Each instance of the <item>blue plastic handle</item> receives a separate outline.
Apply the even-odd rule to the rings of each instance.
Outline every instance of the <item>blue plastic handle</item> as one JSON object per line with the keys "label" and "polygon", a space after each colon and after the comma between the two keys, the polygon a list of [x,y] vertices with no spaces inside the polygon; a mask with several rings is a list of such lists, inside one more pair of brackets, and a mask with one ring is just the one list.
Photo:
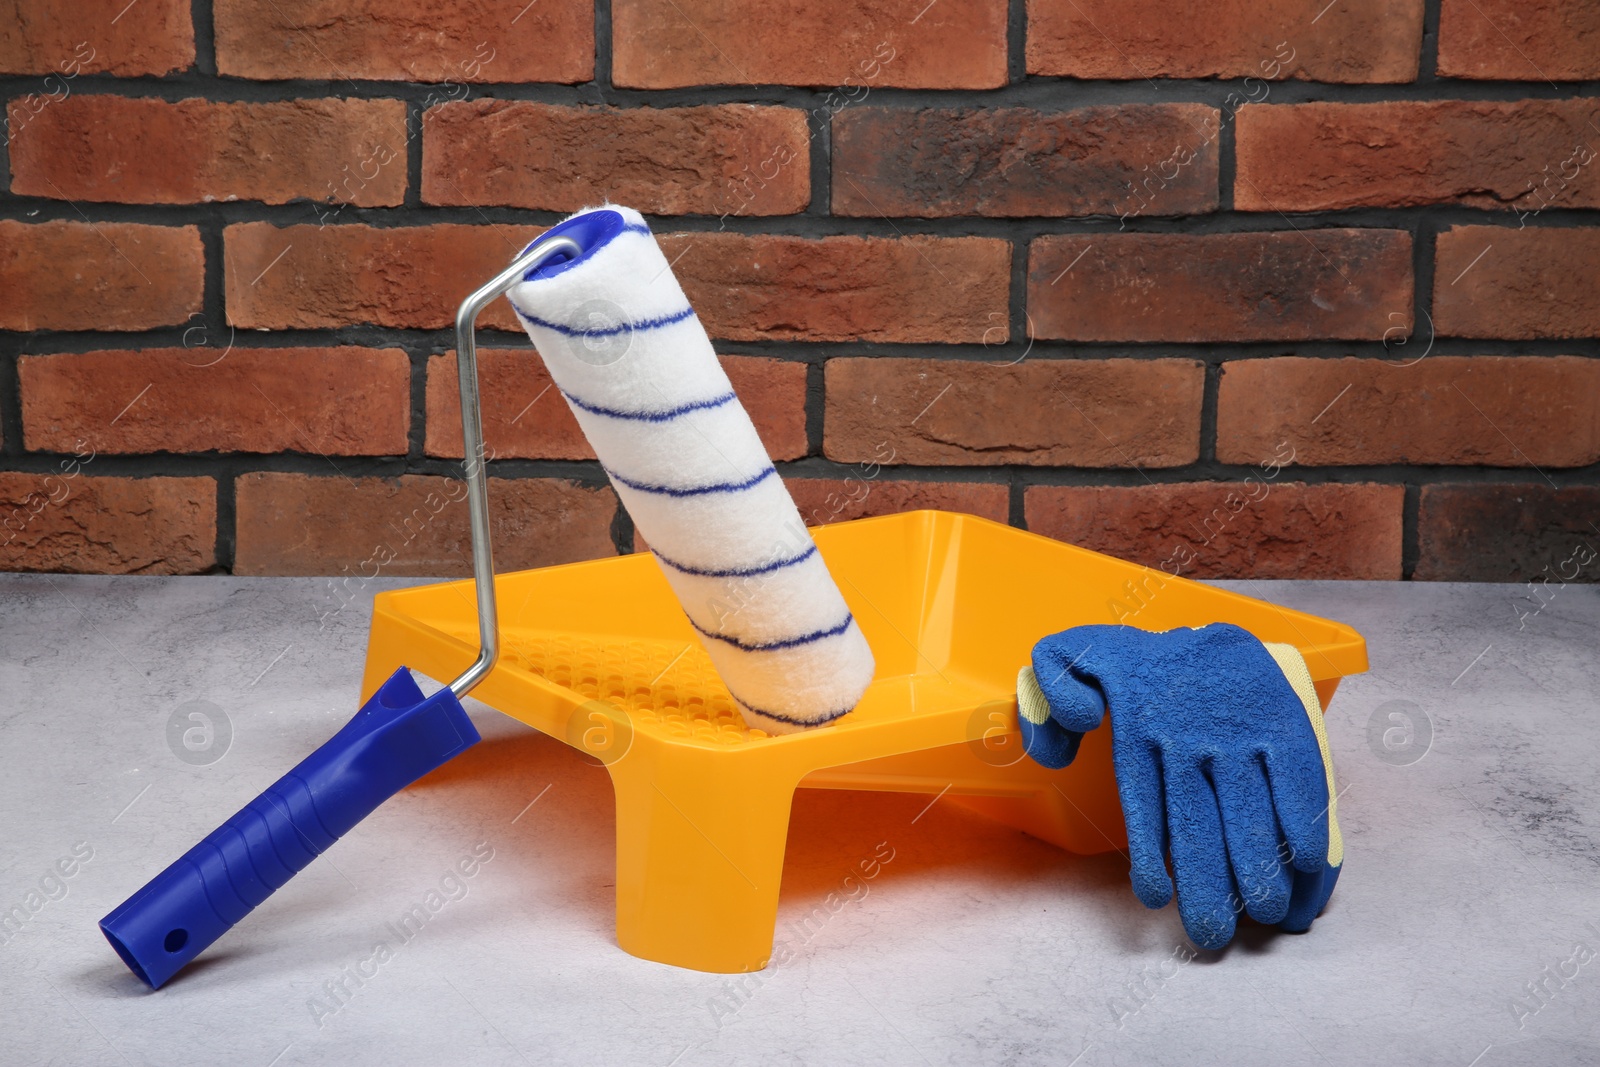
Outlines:
{"label": "blue plastic handle", "polygon": [[480,735],[448,687],[427,698],[403,666],[371,697],[350,722],[332,738],[101,920],[100,928],[129,969],[155,990],[388,798],[481,740]]}

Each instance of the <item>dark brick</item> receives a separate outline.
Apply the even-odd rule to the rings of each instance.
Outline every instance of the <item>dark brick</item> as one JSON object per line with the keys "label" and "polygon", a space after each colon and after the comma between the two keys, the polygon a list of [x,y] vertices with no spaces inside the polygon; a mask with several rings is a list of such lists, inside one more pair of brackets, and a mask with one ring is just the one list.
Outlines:
{"label": "dark brick", "polygon": [[1028,307],[1036,337],[1084,341],[1178,342],[1393,338],[1397,327],[1408,326],[1412,305],[1411,241],[1408,232],[1376,229],[1329,229],[1297,231],[1194,235],[1137,233],[1045,236],[1030,245]]}
{"label": "dark brick", "polygon": [[[939,217],[969,215],[1013,217],[1106,214],[1188,214],[1214,211],[1218,202],[1218,111],[1200,104],[1134,104],[1049,112],[1018,108],[926,109],[865,107],[846,110],[833,120],[832,210],[839,215]],[[1148,208],[1134,190],[1137,183],[1153,178],[1163,186]]]}
{"label": "dark brick", "polygon": [[1441,484],[1422,487],[1418,519],[1419,558],[1414,577],[1420,580],[1495,582],[1548,582],[1552,585],[1509,596],[1505,622],[1512,624],[1558,594],[1560,585],[1572,581],[1592,583],[1600,580],[1600,487],[1588,486],[1555,489],[1544,483],[1524,484]]}

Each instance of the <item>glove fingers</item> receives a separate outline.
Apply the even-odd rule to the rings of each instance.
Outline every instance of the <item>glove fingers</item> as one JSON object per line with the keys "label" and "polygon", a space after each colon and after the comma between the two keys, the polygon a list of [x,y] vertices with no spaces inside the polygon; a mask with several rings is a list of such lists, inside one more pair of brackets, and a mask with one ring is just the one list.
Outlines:
{"label": "glove fingers", "polygon": [[1268,925],[1281,922],[1290,908],[1293,874],[1280,850],[1281,839],[1264,767],[1256,758],[1246,758],[1213,764],[1212,774],[1221,813],[1226,843],[1237,887],[1251,918]]}
{"label": "glove fingers", "polygon": [[1319,753],[1314,747],[1308,754],[1297,750],[1288,754],[1281,752],[1268,754],[1267,769],[1272,798],[1281,830],[1290,852],[1288,860],[1295,870],[1310,873],[1320,871],[1329,857],[1329,835],[1328,822],[1329,798],[1326,772]]}
{"label": "glove fingers", "polygon": [[1157,753],[1142,742],[1123,743],[1114,736],[1113,755],[1120,800],[1127,830],[1131,880],[1134,893],[1145,906],[1152,909],[1164,908],[1173,898],[1173,888],[1166,864],[1166,827],[1161,766]]}
{"label": "glove fingers", "polygon": [[1294,875],[1294,885],[1290,907],[1278,927],[1288,932],[1305,933],[1319,915],[1331,896],[1342,866],[1338,867],[1324,863],[1321,869],[1315,872],[1296,871]]}
{"label": "glove fingers", "polygon": [[1051,719],[1037,725],[1024,716],[1019,716],[1018,723],[1024,752],[1042,766],[1053,769],[1062,769],[1074,761],[1083,735],[1079,732],[1067,730]]}
{"label": "glove fingers", "polygon": [[1230,942],[1236,927],[1236,896],[1228,859],[1216,791],[1194,761],[1169,771],[1166,776],[1167,796],[1166,801],[1173,867],[1176,878],[1179,913],[1188,936],[1202,949],[1218,949]]}
{"label": "glove fingers", "polygon": [[1052,718],[1064,728],[1073,731],[1086,732],[1100,725],[1106,710],[1106,701],[1100,688],[1085,674],[1074,673],[1074,667],[1080,664],[1088,648],[1075,643],[1056,642],[1048,638],[1035,645],[1032,655],[1032,664],[1036,681],[1047,700]]}

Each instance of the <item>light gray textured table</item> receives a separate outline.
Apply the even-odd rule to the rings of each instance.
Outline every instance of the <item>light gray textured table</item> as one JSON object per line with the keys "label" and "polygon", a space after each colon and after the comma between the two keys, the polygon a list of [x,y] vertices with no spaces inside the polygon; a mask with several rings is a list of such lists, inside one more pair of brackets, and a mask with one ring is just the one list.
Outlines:
{"label": "light gray textured table", "polygon": [[[1247,926],[1230,949],[1191,961],[1175,911],[1147,912],[1131,896],[1121,855],[1078,858],[925,796],[802,791],[796,801],[779,923],[795,959],[744,983],[633,959],[613,942],[611,795],[603,768],[479,704],[471,708],[486,741],[430,781],[391,800],[159,993],[146,992],[103,942],[95,921],[353,715],[364,653],[368,603],[337,611],[326,582],[312,579],[108,578],[0,575],[0,907],[27,914],[0,935],[0,1064],[679,1064],[1435,1064],[1484,1067],[1600,1063],[1600,721],[1596,714],[1600,588],[1567,586],[1519,628],[1514,587],[1355,583],[1226,583],[1234,589],[1354,624],[1369,640],[1372,672],[1345,682],[1329,711],[1348,861],[1331,906],[1307,937]],[[208,764],[180,761],[169,741],[169,718],[215,704],[232,725],[225,755]],[[447,902],[408,943],[388,926],[443,883]],[[864,888],[846,892],[845,874],[885,846],[894,856]],[[791,924],[833,892],[840,908],[799,935]],[[459,884],[443,876],[474,849],[493,857]],[[372,957],[377,941],[398,944],[386,960]]]}

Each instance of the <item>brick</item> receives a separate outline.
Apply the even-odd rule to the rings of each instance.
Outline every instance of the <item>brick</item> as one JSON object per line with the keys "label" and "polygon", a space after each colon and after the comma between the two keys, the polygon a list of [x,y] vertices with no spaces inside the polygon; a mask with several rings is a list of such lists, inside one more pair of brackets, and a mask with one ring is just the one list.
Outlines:
{"label": "brick", "polygon": [[1442,0],[1439,25],[1438,74],[1450,77],[1536,81],[1574,81],[1600,78],[1600,8],[1590,0],[1542,0],[1537,5],[1514,0]]}
{"label": "brick", "polygon": [[61,199],[133,203],[193,203],[251,199],[280,205],[296,198],[345,201],[362,206],[399,206],[406,188],[405,104],[395,100],[299,100],[264,103],[222,103],[197,99],[169,102],[156,99],[97,95],[72,97],[44,109],[25,126],[28,98],[13,101],[9,108],[13,193]]}
{"label": "brick", "polygon": [[181,323],[200,311],[203,292],[204,253],[198,228],[116,223],[45,222],[34,224],[0,219],[0,319],[0,329],[23,331],[46,330],[142,330]]}
{"label": "brick", "polygon": [[1277,483],[1281,471],[1264,468],[1264,474],[1241,483],[1184,483],[1135,486],[1033,486],[1025,492],[1027,528],[1054,538],[1190,578],[1328,579],[1394,580],[1401,578],[1402,485]]}
{"label": "brick", "polygon": [[[1009,486],[1000,483],[893,480],[884,477],[882,464],[863,463],[841,478],[785,478],[785,484],[808,527],[925,509],[934,509],[975,515],[1004,523],[1009,513]],[[635,532],[634,551],[650,551],[648,543]]]}
{"label": "brick", "polygon": [[1088,467],[1169,467],[1193,463],[1198,457],[1204,369],[1198,361],[1180,359],[1038,360],[1014,365],[965,361],[874,357],[831,359],[826,366],[825,455],[840,461],[874,460],[906,464],[982,466],[1007,463]]}
{"label": "brick", "polygon": [[1547,207],[1600,207],[1600,166],[1587,166],[1600,152],[1600,128],[1590,124],[1600,107],[1582,100],[1524,100],[1503,102],[1451,101],[1401,101],[1365,104],[1314,103],[1288,106],[1247,106],[1238,111],[1236,126],[1238,173],[1234,204],[1245,211],[1321,211],[1363,206],[1412,206],[1443,203],[1534,212]]}
{"label": "brick", "polygon": [[[126,0],[75,0],[68,9],[57,0],[11,0],[7,16],[0,20],[0,74],[75,76],[80,73],[108,73],[119,76],[161,75],[190,68],[195,62],[195,49],[190,0],[144,0],[131,7]],[[65,90],[54,82],[45,86],[46,91],[57,96]]]}
{"label": "brick", "polygon": [[[478,353],[485,440],[495,458],[594,459],[594,454],[567,405],[554,389],[542,359],[531,349],[480,349]],[[759,357],[721,356],[721,362],[770,455],[777,460],[795,459],[807,453],[805,364]],[[456,358],[453,352],[432,357],[428,363],[426,448],[429,455],[460,459],[463,454]]]}
{"label": "brick", "polygon": [[1417,580],[1551,583],[1509,592],[1503,621],[1522,629],[1521,619],[1560,595],[1560,586],[1569,582],[1600,582],[1600,530],[1596,530],[1596,517],[1600,515],[1600,486],[1555,488],[1543,483],[1527,484],[1434,484],[1421,487],[1418,517],[1419,558],[1414,575]]}
{"label": "brick", "polygon": [[1268,80],[1288,77],[1338,83],[1392,83],[1413,81],[1417,76],[1423,28],[1424,0],[1344,0],[1318,14],[1321,4],[1290,0],[1222,0],[1206,4],[1173,4],[1165,0],[1028,0],[1027,68],[1029,73],[1086,79],[1219,78],[1251,77]]}
{"label": "brick", "polygon": [[[234,573],[249,575],[331,575],[357,579],[384,576],[465,576],[471,574],[469,525],[464,482],[439,476],[405,475],[395,478],[347,478],[261,472],[241,475],[236,482],[238,539]],[[589,488],[562,479],[489,479],[491,526],[497,570],[509,571],[615,555],[610,533],[617,500],[608,488]]]}
{"label": "brick", "polygon": [[[726,233],[661,235],[660,244],[709,332],[729,340],[848,340],[969,343],[1004,341],[1011,247],[1005,241],[987,238],[806,238]],[[230,323],[243,328],[288,329],[367,324],[436,330],[452,325],[460,300],[495,273],[542,229],[448,224],[386,228],[357,225],[275,227],[269,223],[242,223],[224,231],[225,289]],[[484,311],[479,326],[521,331],[503,299]]]}
{"label": "brick", "polygon": [[[533,349],[478,349],[481,408],[486,446],[491,458],[593,460],[594,454],[566,403],[555,389],[542,359]],[[453,351],[431,357],[427,365],[425,451],[431,456],[458,459],[464,457],[456,355]]]}
{"label": "brick", "polygon": [[891,480],[882,476],[881,467],[867,464],[843,478],[788,478],[786,484],[807,524],[816,525],[924,509],[933,509],[970,514],[1005,523],[1009,512],[1009,486],[997,483]]}
{"label": "brick", "polygon": [[720,360],[771,458],[782,461],[802,458],[810,450],[806,426],[807,368],[804,364],[776,359],[747,356],[721,356]]}
{"label": "brick", "polygon": [[802,211],[810,202],[809,135],[804,112],[797,109],[736,104],[673,108],[564,107],[524,101],[478,100],[444,104],[426,111],[423,123],[423,200],[446,205],[494,205],[567,212],[609,200],[655,215],[710,214],[780,215]]}
{"label": "brick", "polygon": [[1140,233],[1045,236],[1032,241],[1029,256],[1028,306],[1035,337],[1083,341],[1185,342],[1338,339],[1378,340],[1409,324],[1412,305],[1411,239],[1408,232],[1376,229],[1322,229],[1316,230],[1197,235]]}
{"label": "brick", "polygon": [[[844,111],[832,121],[832,211],[838,215],[941,217],[971,215],[1014,217],[1136,213],[1181,215],[1214,211],[1218,203],[1218,110],[1201,104],[1133,104],[1048,112],[1022,108],[928,109],[862,107]],[[1164,185],[1149,211],[1140,212],[1134,184],[1153,178]]]}
{"label": "brick", "polygon": [[[525,244],[544,231],[538,227],[442,225],[383,228],[355,225],[277,227],[263,222],[232,225],[224,231],[225,291],[229,322],[242,328],[270,329],[325,328],[364,323],[399,328],[438,329],[453,326],[456,309],[467,295],[500,272]],[[503,298],[484,310],[478,326],[521,331],[509,306]]]}
{"label": "brick", "polygon": [[1360,358],[1320,359],[1290,357],[1227,362],[1223,367],[1218,403],[1217,456],[1225,463],[1255,463],[1286,440],[1296,449],[1296,462],[1307,465],[1403,464],[1568,467],[1585,466],[1600,459],[1600,360],[1575,357],[1432,356],[1417,363]]}
{"label": "brick", "polygon": [[677,276],[711,336],[731,340],[868,341],[914,343],[1001,343],[1004,339],[1010,276],[1011,245],[1000,239],[915,237],[893,238],[833,237],[819,239],[727,233],[691,233],[664,235],[659,241]]}
{"label": "brick", "polygon": [[95,352],[21,357],[19,364],[25,445],[32,450],[70,452],[81,439],[102,453],[199,452],[302,452],[326,455],[405,455],[409,422],[409,360],[401,349],[309,348],[232,349],[221,356],[209,348]]}
{"label": "brick", "polygon": [[92,476],[94,452],[79,449],[79,459],[62,459],[53,475],[0,471],[0,570],[155,575],[203,573],[216,564],[217,491],[213,478],[134,478]]}
{"label": "brick", "polygon": [[475,0],[441,5],[418,0],[277,0],[216,0],[214,14],[218,71],[223,75],[269,81],[294,78],[347,80],[360,79],[458,83],[533,82],[581,83],[592,79],[594,67],[593,7],[587,0]]}
{"label": "brick", "polygon": [[1595,278],[1600,275],[1600,228],[1572,228],[1456,226],[1437,234],[1433,300],[1434,325],[1439,335],[1484,338],[1583,338],[1600,336],[1600,301],[1596,300]]}
{"label": "brick", "polygon": [[774,6],[742,4],[731,0],[615,0],[612,7],[614,83],[620,87],[655,89],[700,85],[759,84],[839,87],[822,106],[831,111],[858,101],[874,87],[995,89],[1007,83],[1007,4],[1002,0],[942,0],[917,14],[890,0],[787,0]]}

